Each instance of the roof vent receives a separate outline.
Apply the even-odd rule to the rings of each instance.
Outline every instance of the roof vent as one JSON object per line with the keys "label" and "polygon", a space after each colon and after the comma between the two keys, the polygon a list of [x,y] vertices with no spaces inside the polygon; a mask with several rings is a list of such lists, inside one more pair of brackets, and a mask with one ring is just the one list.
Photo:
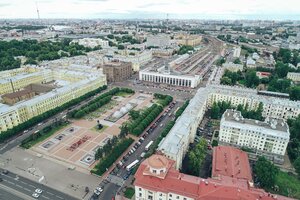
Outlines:
{"label": "roof vent", "polygon": [[205,181],[205,185],[208,185],[208,181]]}

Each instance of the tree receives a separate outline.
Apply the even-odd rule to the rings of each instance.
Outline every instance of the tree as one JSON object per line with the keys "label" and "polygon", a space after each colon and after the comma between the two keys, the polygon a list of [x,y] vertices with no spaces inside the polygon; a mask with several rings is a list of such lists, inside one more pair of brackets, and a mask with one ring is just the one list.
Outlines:
{"label": "tree", "polygon": [[120,50],[121,50],[125,49],[124,45],[118,45],[117,49],[118,48]]}
{"label": "tree", "polygon": [[299,178],[300,176],[300,157],[298,157],[293,163],[295,169],[298,175]]}
{"label": "tree", "polygon": [[300,100],[300,86],[293,86],[295,87],[291,87],[289,90],[290,99],[293,100]]}
{"label": "tree", "polygon": [[269,189],[273,187],[275,183],[276,177],[279,171],[278,168],[264,157],[259,157],[255,165],[254,171],[259,181],[261,186],[264,187],[269,188]]}
{"label": "tree", "polygon": [[256,75],[256,71],[252,70],[247,70],[245,77],[245,81],[246,81],[245,83],[247,87],[256,87],[259,83],[259,79]]}
{"label": "tree", "polygon": [[207,151],[207,142],[205,139],[201,138],[199,142],[188,154],[188,160],[189,164],[188,166],[189,172],[193,175],[198,176],[199,174],[200,169],[205,159]]}
{"label": "tree", "polygon": [[214,119],[219,119],[220,113],[220,108],[216,102],[214,102],[212,107],[211,110],[211,118]]}
{"label": "tree", "polygon": [[241,62],[239,58],[236,58],[233,63],[236,64],[241,64]]}

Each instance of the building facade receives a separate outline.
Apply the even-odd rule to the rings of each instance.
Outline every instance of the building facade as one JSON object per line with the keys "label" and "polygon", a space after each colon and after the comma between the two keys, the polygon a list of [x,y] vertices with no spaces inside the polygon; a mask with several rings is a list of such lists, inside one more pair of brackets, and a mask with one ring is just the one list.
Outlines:
{"label": "building facade", "polygon": [[93,48],[99,46],[103,47],[101,48],[105,48],[109,47],[109,42],[105,40],[94,38],[84,38],[82,39],[75,40],[71,41],[74,43],[78,43],[80,45],[84,45],[82,46]]}
{"label": "building facade", "polygon": [[103,72],[106,76],[107,82],[118,82],[123,81],[129,79],[132,75],[133,72],[131,63],[121,62],[111,62],[107,63],[102,66],[103,70]]}
{"label": "building facade", "polygon": [[288,72],[287,77],[289,79],[290,79],[295,82],[300,82],[300,73],[290,72]]}
{"label": "building facade", "polygon": [[[248,200],[276,200],[291,200],[291,199],[283,196],[270,194],[261,189],[256,188],[253,186],[248,157],[246,153],[231,147],[227,148],[219,147],[215,147],[213,154],[214,177],[205,179],[181,173],[175,169],[173,160],[169,159],[162,155],[153,155],[141,163],[135,175],[135,180],[134,184],[135,188],[135,200],[217,200],[222,199],[239,200],[243,199]],[[227,168],[228,173],[221,169]],[[249,168],[238,169],[241,167],[248,167]]]}
{"label": "building facade", "polygon": [[[22,101],[11,106],[4,104],[0,104],[0,133],[15,126],[28,120],[33,117],[41,114],[49,110],[53,109],[66,103],[85,94],[102,86],[107,84],[105,75],[99,70],[94,70],[93,68],[86,66],[71,66],[61,70],[52,68],[51,70],[53,71],[51,80],[56,82],[55,83],[58,87],[49,92],[38,95],[26,101]],[[40,68],[41,71],[49,69]],[[73,75],[74,79],[69,78]]]}
{"label": "building facade", "polygon": [[225,63],[222,65],[224,69],[234,72],[241,71],[243,71],[243,65],[241,64],[235,64],[231,62],[229,63]]}
{"label": "building facade", "polygon": [[246,147],[257,150],[258,152],[265,153],[271,155],[273,154],[283,156],[286,151],[290,136],[289,128],[286,122],[281,119],[276,119],[268,118],[263,122],[257,120],[247,119],[243,118],[240,111],[239,111],[229,109],[225,111],[222,117],[220,125],[219,140],[222,143],[233,145],[241,147]]}

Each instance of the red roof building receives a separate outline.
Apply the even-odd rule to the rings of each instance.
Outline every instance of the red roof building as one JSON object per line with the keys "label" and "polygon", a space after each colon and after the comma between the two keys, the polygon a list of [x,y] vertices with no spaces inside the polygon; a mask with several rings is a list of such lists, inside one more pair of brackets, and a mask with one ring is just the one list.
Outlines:
{"label": "red roof building", "polygon": [[253,182],[251,172],[250,166],[247,154],[241,150],[227,146],[219,146],[213,149],[212,175],[212,178],[217,179],[221,179],[222,176],[226,176],[235,178],[239,179],[243,179],[250,182],[251,183]]}
{"label": "red roof building", "polygon": [[[153,155],[141,163],[135,175],[135,192],[136,200],[219,200],[288,200],[289,198],[268,193],[261,189],[253,188],[252,179],[247,154],[232,147],[216,147],[214,150],[214,156],[216,156],[213,161],[213,175],[218,178],[201,179],[201,178],[184,174],[175,169],[173,160],[168,159],[162,155]],[[246,171],[238,173],[239,167],[234,165],[239,161],[240,168]],[[228,158],[224,167],[224,154],[225,152]],[[236,156],[236,152],[239,157],[237,160]]]}

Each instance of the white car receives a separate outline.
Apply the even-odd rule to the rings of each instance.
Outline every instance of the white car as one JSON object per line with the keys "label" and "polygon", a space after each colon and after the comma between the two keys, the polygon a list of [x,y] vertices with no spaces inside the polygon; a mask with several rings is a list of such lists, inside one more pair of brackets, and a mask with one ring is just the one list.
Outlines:
{"label": "white car", "polygon": [[41,195],[37,193],[33,193],[32,196],[35,198],[37,198]]}
{"label": "white car", "polygon": [[38,126],[40,126],[44,123],[40,122],[42,123],[38,123]]}
{"label": "white car", "polygon": [[37,188],[35,191],[35,193],[41,194],[43,191],[41,189]]}
{"label": "white car", "polygon": [[23,133],[27,133],[28,131],[29,130],[24,130]]}
{"label": "white car", "polygon": [[103,189],[100,187],[95,188],[101,193],[102,191],[103,193]]}
{"label": "white car", "polygon": [[96,189],[94,190],[94,194],[96,194],[98,196],[102,193],[100,192]]}

